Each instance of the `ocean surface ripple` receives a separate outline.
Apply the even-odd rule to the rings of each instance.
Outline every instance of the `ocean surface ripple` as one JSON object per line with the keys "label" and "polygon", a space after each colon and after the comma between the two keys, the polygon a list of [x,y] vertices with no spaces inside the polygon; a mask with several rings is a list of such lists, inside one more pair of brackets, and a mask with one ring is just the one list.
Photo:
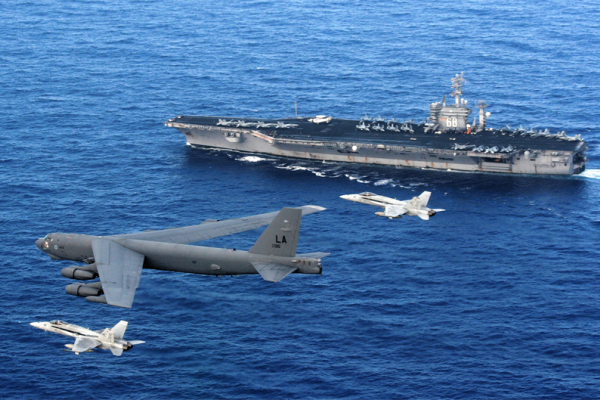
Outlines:
{"label": "ocean surface ripple", "polygon": [[[3,118],[0,158],[1,323],[0,390],[1,398],[225,398],[229,399],[302,398],[396,399],[403,398],[598,398],[600,369],[600,123],[594,112],[600,91],[600,10],[596,2],[448,1],[395,2],[323,1],[114,1],[64,2],[7,0],[2,3],[0,77]],[[324,114],[353,119],[365,114],[421,121],[428,116],[428,105],[449,92],[451,76],[465,71],[465,98],[490,102],[490,125],[535,127],[581,135],[590,143],[588,171],[570,178],[454,173],[322,163],[192,148],[180,133],[162,123],[180,114],[276,118],[293,116],[295,101],[300,115]],[[61,268],[74,263],[53,261],[34,247],[34,240],[52,231],[106,235],[197,224],[207,218],[226,219],[306,204],[317,204],[329,210],[303,218],[298,252],[326,251],[323,276],[293,275],[274,285],[256,276],[216,278],[148,270],[144,271],[132,310],[94,304],[65,294]],[[102,351],[78,356],[60,350],[71,339],[35,330],[28,323],[57,319],[101,330],[123,319],[130,323],[126,338],[147,341],[119,358]],[[427,222],[409,216],[396,221],[376,217],[372,207],[340,200],[339,195],[367,191],[406,200],[426,190],[432,191],[431,206],[448,210]],[[203,242],[207,246],[249,249],[262,231],[258,230]]]}

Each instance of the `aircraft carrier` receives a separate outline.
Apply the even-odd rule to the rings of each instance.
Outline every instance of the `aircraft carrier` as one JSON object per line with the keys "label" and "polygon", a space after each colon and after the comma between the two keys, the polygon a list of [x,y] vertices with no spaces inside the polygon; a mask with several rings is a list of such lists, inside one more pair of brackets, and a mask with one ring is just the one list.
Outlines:
{"label": "aircraft carrier", "polygon": [[451,78],[453,102],[446,103],[446,95],[441,102],[430,103],[430,115],[427,120],[419,123],[398,121],[390,119],[364,117],[359,120],[346,120],[324,116],[278,119],[259,119],[251,118],[233,119],[211,116],[191,116],[181,115],[166,122],[166,126],[176,128],[184,134],[189,145],[305,159],[458,171],[558,175],[579,174],[585,170],[587,144],[579,135],[569,136],[563,131],[552,133],[548,130],[540,130],[506,127],[499,129],[487,127],[485,122],[491,113],[484,111],[489,105],[484,101],[477,101],[475,105],[480,110],[470,124],[469,117],[472,111],[462,97],[462,88],[465,81],[463,74]]}

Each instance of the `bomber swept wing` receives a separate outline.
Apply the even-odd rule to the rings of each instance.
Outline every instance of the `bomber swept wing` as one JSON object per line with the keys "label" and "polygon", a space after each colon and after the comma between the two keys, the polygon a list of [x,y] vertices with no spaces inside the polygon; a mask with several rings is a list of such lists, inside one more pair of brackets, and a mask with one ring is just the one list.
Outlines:
{"label": "bomber swept wing", "polygon": [[117,243],[107,239],[96,239],[92,241],[92,246],[97,267],[107,303],[128,308],[132,306],[135,291],[139,285],[144,259],[144,255],[138,253],[124,247]]}
{"label": "bomber swept wing", "polygon": [[[172,243],[189,244],[255,229],[267,225],[272,222],[279,212],[279,211],[263,214],[219,221],[211,220],[206,221],[202,224],[178,228],[172,228],[156,231],[152,231],[110,236],[110,238],[119,238],[143,240],[168,243]],[[302,210],[302,215],[307,215],[325,210],[325,208],[312,205],[307,205],[296,208]]]}
{"label": "bomber swept wing", "polygon": [[[313,253],[295,256],[301,216],[325,210],[323,207],[309,205],[296,208],[285,208],[281,211],[221,221],[208,220],[199,225],[155,231],[107,236],[95,236],[55,233],[36,241],[36,245],[53,259],[63,259],[87,262],[87,266],[73,266],[62,269],[62,275],[71,279],[90,280],[99,277],[100,281],[87,284],[75,283],[65,287],[68,294],[86,298],[90,301],[128,308],[132,306],[136,290],[139,285],[142,269],[147,268],[212,275],[260,274],[267,281],[276,282],[293,272],[312,274],[321,274],[320,259],[329,253]],[[253,247],[248,252],[187,245],[196,242],[259,228],[270,224]]]}

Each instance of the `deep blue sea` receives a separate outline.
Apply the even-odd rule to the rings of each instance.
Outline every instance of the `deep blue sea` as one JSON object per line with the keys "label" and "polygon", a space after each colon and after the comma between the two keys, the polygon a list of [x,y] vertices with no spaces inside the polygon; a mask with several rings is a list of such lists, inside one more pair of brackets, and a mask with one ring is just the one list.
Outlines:
{"label": "deep blue sea", "polygon": [[[600,398],[600,124],[597,111],[600,98],[600,10],[597,1],[474,1],[271,1],[5,1],[0,4],[0,245],[0,398],[175,399],[365,399]],[[280,119],[298,114],[356,118],[365,114],[419,121],[428,117],[428,105],[450,92],[450,77],[465,71],[464,98],[488,100],[491,126],[535,127],[582,135],[589,143],[587,172],[577,177],[548,177],[458,173],[312,162],[190,148],[182,134],[163,123],[180,114]],[[35,247],[34,240],[54,231],[107,235],[198,224],[204,220],[240,217],[313,203],[329,210],[303,218],[298,252],[328,251],[321,276],[295,274],[274,285],[256,275],[227,278],[144,270],[132,310],[96,304],[66,294],[60,270],[74,262],[53,261]],[[72,339],[32,328],[28,323],[55,319],[100,329],[128,320],[127,338],[147,341],[118,358],[105,351],[76,355],[61,350]],[[394,221],[375,217],[373,207],[341,200],[339,195],[367,191],[406,200],[426,190],[433,192],[429,205],[448,210],[425,222],[411,216]],[[261,229],[201,243],[207,246],[249,249],[261,233]]]}

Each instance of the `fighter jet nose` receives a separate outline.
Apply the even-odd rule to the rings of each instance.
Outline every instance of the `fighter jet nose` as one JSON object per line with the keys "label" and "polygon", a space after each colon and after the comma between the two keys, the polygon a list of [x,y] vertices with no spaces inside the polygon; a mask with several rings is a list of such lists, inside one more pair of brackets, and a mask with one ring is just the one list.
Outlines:
{"label": "fighter jet nose", "polygon": [[41,250],[43,249],[44,238],[40,238],[35,241],[35,245]]}

